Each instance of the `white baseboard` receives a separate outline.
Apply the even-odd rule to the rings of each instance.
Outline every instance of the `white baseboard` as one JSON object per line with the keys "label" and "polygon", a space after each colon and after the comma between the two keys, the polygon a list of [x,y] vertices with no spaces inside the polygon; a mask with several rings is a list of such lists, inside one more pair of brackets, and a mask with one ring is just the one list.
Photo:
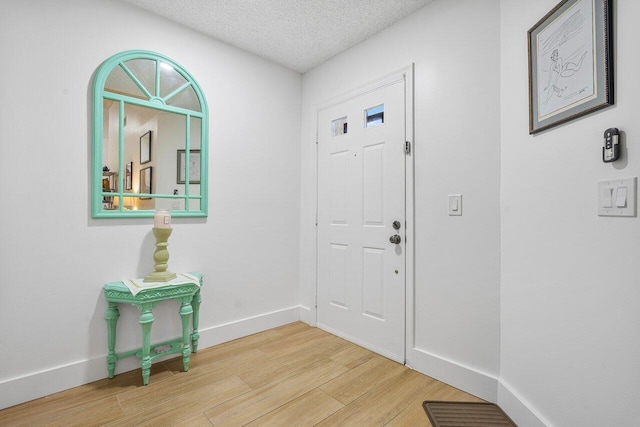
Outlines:
{"label": "white baseboard", "polygon": [[301,320],[300,312],[302,311],[300,305],[288,308],[235,321],[234,321],[200,330],[199,349],[203,349],[236,339],[248,336],[257,333]]}
{"label": "white baseboard", "polygon": [[299,307],[300,311],[300,321],[301,321],[310,325],[311,326],[316,327],[316,317],[315,310],[305,306],[301,306]]}
{"label": "white baseboard", "polygon": [[408,361],[407,363],[411,368],[445,383],[493,403],[497,403],[498,391],[498,379],[488,374],[480,372],[472,368],[464,366],[460,364],[433,354],[421,349],[413,348],[411,354],[407,356]]}
{"label": "white baseboard", "polygon": [[[413,369],[486,400],[498,404],[518,425],[536,427],[552,426],[538,412],[514,391],[507,383],[492,376],[419,349],[414,348],[407,356],[407,365]],[[102,356],[75,362],[13,378],[0,382],[0,410],[6,408],[68,389],[106,378],[106,353]],[[288,308],[206,328],[200,330],[199,350],[298,321],[315,326],[315,314],[312,309],[301,305]],[[139,362],[135,357],[118,361],[116,374],[139,368]],[[338,335],[333,330],[328,332]]]}
{"label": "white baseboard", "polygon": [[[83,360],[13,378],[0,382],[0,410],[22,403],[85,384],[102,379],[107,377],[106,358],[106,347],[104,355],[90,359]],[[200,334],[198,350],[201,350],[225,342],[240,338],[300,320],[306,316],[307,309],[299,306],[292,307],[198,330]],[[139,361],[133,357],[118,361],[117,365],[116,374],[139,368]],[[125,351],[133,349],[119,349],[119,351]]]}
{"label": "white baseboard", "polygon": [[383,356],[387,358],[402,364],[404,363],[402,356],[391,353],[383,349],[377,347],[366,342],[349,335],[337,330],[331,328],[325,325],[318,323],[317,327],[324,330],[329,333],[344,339],[353,343],[359,346],[367,349]]}
{"label": "white baseboard", "polygon": [[515,392],[502,380],[501,380],[498,386],[498,404],[509,416],[517,425],[531,427],[551,427],[551,424],[547,421],[522,398]]}
{"label": "white baseboard", "polygon": [[547,427],[552,426],[524,400],[500,379],[493,376],[430,353],[420,349],[414,348],[408,358],[407,364],[413,369],[438,380],[500,406],[517,425],[531,427]]}

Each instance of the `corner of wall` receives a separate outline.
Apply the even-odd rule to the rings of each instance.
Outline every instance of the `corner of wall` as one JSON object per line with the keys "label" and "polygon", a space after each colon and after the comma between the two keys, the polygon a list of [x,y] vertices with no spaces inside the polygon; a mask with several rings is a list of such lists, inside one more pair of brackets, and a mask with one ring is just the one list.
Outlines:
{"label": "corner of wall", "polygon": [[518,395],[501,379],[498,383],[498,394],[497,403],[509,416],[515,422],[519,425],[531,427],[541,427],[550,426],[552,425],[548,422],[527,403],[525,399]]}
{"label": "corner of wall", "polygon": [[442,357],[414,347],[408,356],[407,365],[416,370],[424,374],[488,401],[496,403],[498,399],[498,379],[491,375]]}
{"label": "corner of wall", "polygon": [[487,401],[498,404],[518,425],[530,427],[548,427],[552,425],[547,421],[523,398],[501,379],[477,370],[417,348],[413,348],[408,355],[407,365],[413,369]]}

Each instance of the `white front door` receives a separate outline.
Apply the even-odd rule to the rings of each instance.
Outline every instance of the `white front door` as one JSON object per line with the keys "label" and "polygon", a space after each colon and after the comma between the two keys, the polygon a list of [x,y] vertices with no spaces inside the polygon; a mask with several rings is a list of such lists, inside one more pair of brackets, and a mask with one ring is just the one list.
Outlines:
{"label": "white front door", "polygon": [[[318,111],[318,255],[317,326],[396,361],[404,363],[405,341],[405,154],[405,77]],[[389,241],[395,235],[396,243]]]}

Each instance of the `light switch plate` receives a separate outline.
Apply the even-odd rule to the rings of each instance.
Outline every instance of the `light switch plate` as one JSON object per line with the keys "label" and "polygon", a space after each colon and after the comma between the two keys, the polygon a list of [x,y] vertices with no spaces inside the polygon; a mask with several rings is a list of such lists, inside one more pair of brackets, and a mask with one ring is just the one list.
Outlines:
{"label": "light switch plate", "polygon": [[462,216],[462,195],[458,194],[453,194],[448,196],[448,212],[449,216]]}
{"label": "light switch plate", "polygon": [[598,181],[598,216],[612,216],[635,217],[636,213],[637,178],[632,176],[632,178],[608,180]]}

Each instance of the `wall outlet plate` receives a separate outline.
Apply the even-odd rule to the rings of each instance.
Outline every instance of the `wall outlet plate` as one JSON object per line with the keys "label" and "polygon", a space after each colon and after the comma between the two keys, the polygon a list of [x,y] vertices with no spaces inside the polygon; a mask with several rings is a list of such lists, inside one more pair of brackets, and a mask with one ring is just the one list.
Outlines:
{"label": "wall outlet plate", "polygon": [[637,177],[609,180],[598,181],[598,216],[611,216],[636,217],[636,211]]}

